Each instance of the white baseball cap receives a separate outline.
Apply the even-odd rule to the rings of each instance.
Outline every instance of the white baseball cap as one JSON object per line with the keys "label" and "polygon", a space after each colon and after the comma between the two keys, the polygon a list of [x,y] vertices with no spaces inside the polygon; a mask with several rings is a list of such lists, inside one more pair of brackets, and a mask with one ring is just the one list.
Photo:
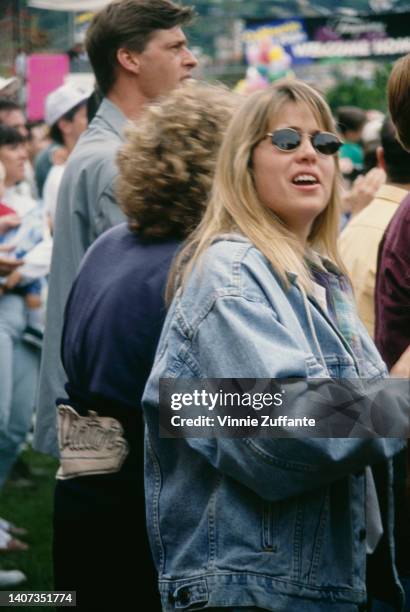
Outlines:
{"label": "white baseball cap", "polygon": [[45,120],[48,125],[52,126],[63,116],[76,106],[87,100],[93,91],[69,84],[65,84],[56,89],[47,96],[45,103]]}
{"label": "white baseball cap", "polygon": [[7,79],[0,77],[0,95],[7,94],[11,95],[15,93],[19,86],[19,81],[17,77],[11,77]]}

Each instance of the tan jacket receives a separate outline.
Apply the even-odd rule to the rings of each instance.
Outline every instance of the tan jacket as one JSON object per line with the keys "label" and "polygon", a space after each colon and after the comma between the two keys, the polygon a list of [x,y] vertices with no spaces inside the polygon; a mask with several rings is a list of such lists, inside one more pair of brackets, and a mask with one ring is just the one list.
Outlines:
{"label": "tan jacket", "polygon": [[405,190],[391,185],[383,185],[377,192],[375,197],[371,203],[349,222],[341,234],[339,240],[339,248],[342,259],[349,273],[353,286],[359,314],[368,331],[372,338],[374,337],[375,318],[374,307],[374,296],[378,250],[381,239],[390,221],[397,209],[402,199],[409,193]]}

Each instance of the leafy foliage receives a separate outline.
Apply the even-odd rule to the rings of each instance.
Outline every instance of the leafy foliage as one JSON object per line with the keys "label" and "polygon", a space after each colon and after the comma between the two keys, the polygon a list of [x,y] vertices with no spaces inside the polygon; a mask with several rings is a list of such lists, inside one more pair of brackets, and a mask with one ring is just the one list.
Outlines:
{"label": "leafy foliage", "polygon": [[387,83],[391,68],[391,64],[387,63],[377,68],[372,81],[368,82],[358,77],[354,77],[349,79],[344,78],[341,74],[337,75],[338,84],[327,91],[327,99],[330,105],[333,110],[339,106],[350,105],[357,106],[365,110],[374,109],[385,112],[387,107],[386,92]]}

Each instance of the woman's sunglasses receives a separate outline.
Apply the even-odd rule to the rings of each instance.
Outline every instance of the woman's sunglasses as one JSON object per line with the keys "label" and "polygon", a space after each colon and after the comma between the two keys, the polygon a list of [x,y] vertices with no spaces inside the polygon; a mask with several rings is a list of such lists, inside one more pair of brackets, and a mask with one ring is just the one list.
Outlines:
{"label": "woman's sunglasses", "polygon": [[[303,133],[293,128],[283,128],[267,134],[271,139],[272,144],[278,149],[285,152],[293,151],[301,145],[303,137]],[[320,132],[320,131],[313,134],[307,134],[314,149],[319,153],[323,155],[333,155],[337,153],[342,143],[335,134],[328,132]]]}

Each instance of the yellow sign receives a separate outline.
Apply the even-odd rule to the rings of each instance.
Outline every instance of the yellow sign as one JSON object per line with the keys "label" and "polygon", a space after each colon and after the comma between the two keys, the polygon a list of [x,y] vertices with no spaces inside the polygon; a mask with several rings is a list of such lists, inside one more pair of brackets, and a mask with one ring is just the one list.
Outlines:
{"label": "yellow sign", "polygon": [[93,12],[85,12],[79,14],[75,16],[75,22],[78,26],[79,25],[89,22],[92,18],[94,14]]}

